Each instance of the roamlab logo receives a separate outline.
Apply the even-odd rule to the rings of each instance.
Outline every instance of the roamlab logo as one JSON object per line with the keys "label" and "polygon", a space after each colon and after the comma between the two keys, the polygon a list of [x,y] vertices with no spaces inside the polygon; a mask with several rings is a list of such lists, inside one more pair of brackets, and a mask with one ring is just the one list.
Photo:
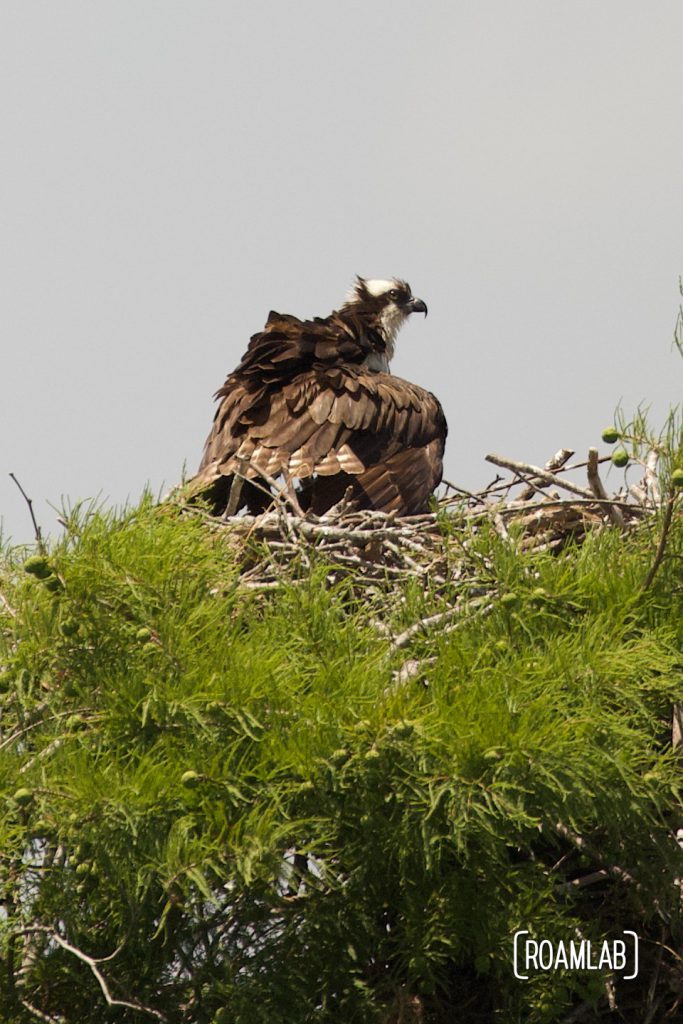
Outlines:
{"label": "roamlab logo", "polygon": [[527,981],[532,973],[549,973],[562,970],[579,972],[592,971],[609,971],[623,976],[624,980],[632,980],[637,977],[639,968],[639,938],[633,930],[622,931],[623,938],[607,939],[597,942],[585,939],[565,941],[555,941],[531,938],[529,930],[518,930],[513,937],[513,967],[515,978]]}

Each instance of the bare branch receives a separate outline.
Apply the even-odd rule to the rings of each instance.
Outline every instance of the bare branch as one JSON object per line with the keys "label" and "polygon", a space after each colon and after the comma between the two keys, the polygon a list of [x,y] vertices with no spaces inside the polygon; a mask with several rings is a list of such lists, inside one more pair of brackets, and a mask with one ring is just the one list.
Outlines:
{"label": "bare branch", "polygon": [[683,756],[683,702],[680,701],[673,704],[672,715],[672,746],[674,750],[679,756]]}
{"label": "bare branch", "polygon": [[529,477],[532,479],[536,478],[547,485],[557,486],[586,498],[594,497],[593,493],[589,490],[564,479],[560,478],[556,475],[532,464],[511,460],[495,454],[487,454],[486,460],[499,467],[508,469],[525,478]]}
{"label": "bare branch", "polygon": [[[236,472],[233,477],[230,488],[228,501],[223,516],[225,518],[230,518],[235,515],[239,505],[239,501],[246,477],[240,472]],[[248,461],[244,459],[239,459],[240,467],[242,470]]]}
{"label": "bare branch", "polygon": [[463,611],[463,604],[457,604],[443,612],[442,612],[417,621],[397,637],[393,642],[390,649],[392,653],[403,648],[408,645],[416,634],[428,631],[430,627],[447,622],[456,617]]}
{"label": "bare branch", "polygon": [[[606,492],[599,475],[598,464],[598,451],[595,447],[590,447],[588,455],[587,475],[590,488],[596,498],[604,502],[609,500]],[[617,506],[610,503],[606,507],[607,514],[612,522],[617,526],[623,529],[625,525],[623,514]]]}
{"label": "bare branch", "polygon": [[56,1017],[47,1014],[36,1007],[27,1000],[23,998],[20,998],[21,1005],[33,1016],[45,1024],[64,1024],[65,1020],[62,1016]]}
{"label": "bare branch", "polygon": [[[565,838],[578,850],[591,856],[595,859],[600,860],[598,855],[589,842],[562,823],[558,822],[555,827],[557,832]],[[608,865],[605,866],[610,875],[640,890],[641,886],[639,882],[625,869],[616,864]]]}
{"label": "bare branch", "polygon": [[661,494],[656,472],[659,456],[658,452],[652,448],[648,455],[645,466],[645,480],[647,492],[656,507],[661,503]]}
{"label": "bare branch", "polygon": [[[562,448],[555,453],[546,463],[544,467],[546,471],[554,474],[565,465],[568,460],[574,455],[574,451]],[[519,495],[519,500],[525,501],[533,496],[535,489],[532,485],[528,485]]]}
{"label": "bare branch", "polygon": [[557,891],[565,892],[580,889],[595,884],[604,880],[609,877],[609,872],[605,869],[599,869],[584,876],[562,883],[558,884]]}
{"label": "bare branch", "polygon": [[28,497],[22,486],[13,472],[10,472],[9,475],[19,490],[22,496],[27,504],[33,525],[35,538],[39,549],[42,553],[44,550],[44,544],[41,530],[37,522],[33,509],[33,504],[32,499]]}
{"label": "bare branch", "polygon": [[45,926],[34,925],[20,929],[14,934],[30,934],[39,932],[44,934],[66,951],[88,966],[96,979],[107,1004],[111,1006],[118,1006],[135,1010],[153,1017],[159,1021],[166,1022],[168,1018],[161,1012],[132,999],[126,1000],[120,1000],[112,996],[107,982],[99,968],[99,964],[111,960],[120,950],[104,958],[95,958],[88,955],[67,941],[53,929]]}
{"label": "bare branch", "polygon": [[676,498],[676,493],[672,490],[667,499],[667,503],[658,546],[653,563],[645,579],[641,588],[641,594],[646,592],[653,582],[664,556],[669,533],[672,521],[674,505]]}

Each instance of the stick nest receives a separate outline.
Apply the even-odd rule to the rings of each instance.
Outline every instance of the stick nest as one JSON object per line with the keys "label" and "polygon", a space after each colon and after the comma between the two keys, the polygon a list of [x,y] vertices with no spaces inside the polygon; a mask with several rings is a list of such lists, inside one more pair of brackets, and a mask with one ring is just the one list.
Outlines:
{"label": "stick nest", "polygon": [[[587,461],[568,465],[573,452],[562,448],[543,468],[489,454],[487,460],[503,470],[482,492],[471,493],[446,483],[447,495],[435,500],[434,512],[406,517],[375,511],[355,511],[343,501],[322,518],[304,515],[293,507],[282,489],[270,510],[258,516],[240,515],[219,519],[195,507],[185,507],[189,514],[205,516],[212,529],[219,531],[236,554],[241,568],[240,584],[247,589],[268,591],[308,571],[313,561],[328,566],[330,583],[352,573],[355,584],[386,592],[401,581],[416,580],[437,590],[472,576],[467,552],[478,532],[488,524],[504,539],[524,551],[560,551],[568,542],[581,543],[589,531],[610,526],[625,531],[660,506],[660,498],[654,473],[647,471],[642,484],[608,497],[599,475],[599,457],[596,449],[590,449]],[[581,470],[587,477],[587,486],[572,481]]]}

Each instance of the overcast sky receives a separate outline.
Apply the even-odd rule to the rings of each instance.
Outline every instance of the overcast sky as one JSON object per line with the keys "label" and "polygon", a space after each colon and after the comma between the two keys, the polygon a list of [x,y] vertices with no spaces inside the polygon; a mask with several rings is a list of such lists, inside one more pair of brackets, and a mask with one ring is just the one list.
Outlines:
{"label": "overcast sky", "polygon": [[436,392],[450,421],[445,475],[468,489],[481,486],[495,474],[483,459],[488,450],[542,463],[561,445],[583,452],[598,441],[620,399],[627,413],[648,402],[657,423],[680,397],[683,363],[670,348],[683,263],[683,4],[678,0],[465,0],[376,2],[164,0],[6,0],[0,3],[0,223],[1,303],[0,508],[5,534],[22,543],[33,537],[28,512],[7,474],[13,470],[33,499],[44,531],[58,532],[53,504],[98,496],[111,505],[137,499],[147,481],[157,493],[196,468],[214,410],[212,397],[272,308],[303,316],[324,315],[340,303],[353,275],[405,277],[429,306],[429,318],[416,317],[400,336],[393,371]]}

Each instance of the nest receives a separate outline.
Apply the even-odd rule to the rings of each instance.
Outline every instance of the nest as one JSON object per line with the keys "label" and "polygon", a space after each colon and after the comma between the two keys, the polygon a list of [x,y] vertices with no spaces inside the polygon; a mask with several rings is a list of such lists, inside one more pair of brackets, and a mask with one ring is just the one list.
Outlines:
{"label": "nest", "polygon": [[[213,529],[219,531],[236,554],[241,568],[240,583],[246,589],[268,591],[308,570],[313,562],[328,566],[330,583],[352,573],[355,584],[385,593],[401,581],[418,580],[433,591],[473,577],[467,552],[484,524],[491,524],[500,537],[526,551],[560,551],[568,542],[581,543],[589,531],[610,526],[626,531],[661,504],[654,473],[647,473],[642,485],[608,497],[599,475],[599,460],[596,448],[590,450],[587,461],[569,465],[573,452],[562,448],[543,468],[489,454],[486,459],[506,472],[477,494],[446,484],[447,494],[435,501],[434,512],[404,517],[371,510],[355,511],[343,501],[323,517],[304,516],[281,490],[270,509],[259,516],[241,515],[218,519],[190,506],[186,511],[205,516]],[[576,483],[566,474],[583,470],[587,475],[587,486]]]}

